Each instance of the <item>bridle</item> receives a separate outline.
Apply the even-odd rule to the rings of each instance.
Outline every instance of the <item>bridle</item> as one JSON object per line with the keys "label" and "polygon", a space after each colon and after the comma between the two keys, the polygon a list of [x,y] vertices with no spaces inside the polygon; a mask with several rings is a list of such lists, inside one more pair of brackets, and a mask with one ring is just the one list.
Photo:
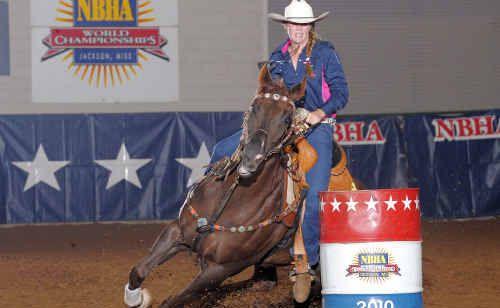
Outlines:
{"label": "bridle", "polygon": [[[255,231],[261,228],[272,224],[281,222],[282,219],[295,211],[303,201],[303,196],[297,199],[278,214],[253,225],[239,226],[231,226],[231,227],[219,225],[216,222],[224,210],[239,182],[240,177],[237,173],[232,184],[224,194],[219,206],[210,217],[202,217],[191,205],[187,205],[191,215],[197,221],[197,235],[193,238],[193,242],[190,246],[194,251],[198,251],[200,243],[207,234],[214,231],[228,231],[233,233],[237,232],[241,233]],[[303,128],[300,123],[301,118],[296,116],[296,108],[294,102],[287,97],[276,93],[265,93],[256,95],[253,100],[249,110],[245,112],[242,128],[243,128],[242,137],[238,148],[229,161],[227,166],[228,172],[241,163],[241,158],[242,148],[244,148],[255,134],[261,133],[268,137],[269,132],[263,128],[259,128],[248,137],[248,118],[257,98],[273,99],[275,102],[282,101],[287,102],[292,106],[294,115],[291,123],[287,130],[283,132],[280,143],[266,153],[263,161],[267,160],[273,155],[277,153],[282,153],[282,149],[287,145],[293,142],[292,137],[303,133]],[[188,204],[196,187],[208,177],[208,175],[192,187],[184,204]],[[292,165],[288,165],[287,170],[294,178],[296,168]]]}
{"label": "bridle", "polygon": [[[248,120],[251,111],[255,103],[258,98],[271,99],[276,102],[282,101],[288,103],[292,108],[292,114],[295,114],[296,108],[294,102],[285,95],[281,95],[277,93],[272,94],[270,93],[265,93],[261,94],[258,94],[255,96],[249,109],[245,114],[242,128],[243,128],[242,138],[240,146],[245,147],[249,142],[256,134],[261,133],[266,136],[270,135],[267,130],[263,128],[259,128],[249,136],[248,133]],[[285,130],[280,138],[280,143],[267,152],[264,157],[264,161],[268,159],[271,156],[277,153],[280,153],[283,147],[289,143],[292,137],[296,131],[294,120],[292,122],[286,131]]]}

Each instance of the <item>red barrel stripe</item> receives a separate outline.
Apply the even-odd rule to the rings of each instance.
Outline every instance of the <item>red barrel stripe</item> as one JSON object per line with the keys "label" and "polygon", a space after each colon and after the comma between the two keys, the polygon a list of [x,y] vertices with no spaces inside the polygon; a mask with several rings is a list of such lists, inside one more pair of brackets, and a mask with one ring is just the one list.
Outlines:
{"label": "red barrel stripe", "polygon": [[419,189],[415,188],[408,189],[390,189],[332,192],[320,192],[321,212],[320,216],[321,222],[321,243],[375,242],[380,241],[420,241],[421,237]]}

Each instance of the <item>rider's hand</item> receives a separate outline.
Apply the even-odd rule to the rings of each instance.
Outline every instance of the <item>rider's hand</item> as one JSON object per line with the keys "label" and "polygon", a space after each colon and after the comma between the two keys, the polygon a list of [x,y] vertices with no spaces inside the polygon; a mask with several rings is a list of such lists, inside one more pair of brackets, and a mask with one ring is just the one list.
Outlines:
{"label": "rider's hand", "polygon": [[326,115],[321,108],[309,113],[308,119],[307,117],[306,122],[312,125],[315,125],[322,121],[326,116]]}

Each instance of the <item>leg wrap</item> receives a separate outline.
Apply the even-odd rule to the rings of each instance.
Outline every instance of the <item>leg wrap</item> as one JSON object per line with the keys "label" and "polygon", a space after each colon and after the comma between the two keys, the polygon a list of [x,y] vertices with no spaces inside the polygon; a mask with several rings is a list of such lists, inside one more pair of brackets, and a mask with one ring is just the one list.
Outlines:
{"label": "leg wrap", "polygon": [[140,288],[135,289],[130,291],[128,283],[127,285],[126,283],[124,290],[124,301],[126,305],[130,307],[134,307],[138,306],[142,304],[142,293]]}

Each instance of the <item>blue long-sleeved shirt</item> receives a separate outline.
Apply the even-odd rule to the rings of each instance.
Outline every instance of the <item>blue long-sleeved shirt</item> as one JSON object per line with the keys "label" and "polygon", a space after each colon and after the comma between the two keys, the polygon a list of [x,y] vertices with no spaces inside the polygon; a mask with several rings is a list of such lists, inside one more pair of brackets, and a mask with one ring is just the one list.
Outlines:
{"label": "blue long-sleeved shirt", "polygon": [[277,47],[272,53],[270,57],[270,71],[273,78],[282,78],[289,89],[300,83],[307,74],[306,67],[306,63],[310,61],[314,73],[312,77],[307,76],[307,82],[306,93],[302,103],[307,110],[313,111],[319,108],[323,110],[327,116],[331,116],[341,109],[347,104],[349,96],[348,86],[340,60],[332,44],[326,41],[322,41],[318,40],[313,47],[310,59],[307,59],[305,47],[299,57],[296,70],[294,69],[288,49],[291,41],[287,40]]}

